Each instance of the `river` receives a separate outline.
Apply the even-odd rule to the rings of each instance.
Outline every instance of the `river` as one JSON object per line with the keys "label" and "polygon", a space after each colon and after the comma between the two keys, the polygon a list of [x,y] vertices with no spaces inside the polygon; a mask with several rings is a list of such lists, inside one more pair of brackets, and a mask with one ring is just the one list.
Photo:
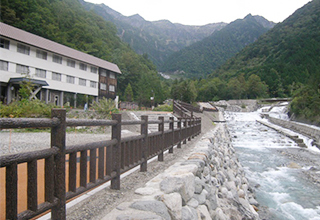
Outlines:
{"label": "river", "polygon": [[[290,139],[265,126],[258,123],[255,119],[261,119],[258,110],[257,112],[245,113],[226,112],[225,117],[230,134],[239,159],[245,170],[248,179],[252,187],[255,191],[256,199],[260,205],[258,208],[264,211],[261,217],[263,219],[290,220],[302,220],[306,219],[315,220],[320,220],[320,187],[305,176],[305,171],[312,168],[304,163],[292,162],[294,161],[283,152],[292,150],[299,153],[299,147]],[[320,159],[320,150],[308,144],[308,151]]]}

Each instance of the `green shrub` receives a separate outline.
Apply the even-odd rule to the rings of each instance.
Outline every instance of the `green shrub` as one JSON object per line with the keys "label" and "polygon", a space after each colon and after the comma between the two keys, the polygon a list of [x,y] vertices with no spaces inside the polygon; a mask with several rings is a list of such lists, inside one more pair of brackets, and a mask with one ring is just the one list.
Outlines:
{"label": "green shrub", "polygon": [[155,111],[159,111],[172,112],[173,111],[173,107],[174,106],[165,104],[163,105],[159,105],[152,110]]}
{"label": "green shrub", "polygon": [[106,99],[104,96],[103,99],[100,99],[99,102],[93,102],[92,106],[91,107],[99,114],[101,118],[106,118],[110,119],[111,118],[111,114],[115,113],[119,113],[119,111],[120,110],[116,109],[115,103],[114,101],[110,99]]}
{"label": "green shrub", "polygon": [[52,105],[49,105],[44,103],[39,100],[28,100],[24,99],[20,101],[15,101],[11,103],[8,105],[4,105],[0,102],[0,117],[4,117],[19,118],[23,117],[24,118],[41,118],[45,117],[50,118],[51,116],[51,109],[57,106]]}

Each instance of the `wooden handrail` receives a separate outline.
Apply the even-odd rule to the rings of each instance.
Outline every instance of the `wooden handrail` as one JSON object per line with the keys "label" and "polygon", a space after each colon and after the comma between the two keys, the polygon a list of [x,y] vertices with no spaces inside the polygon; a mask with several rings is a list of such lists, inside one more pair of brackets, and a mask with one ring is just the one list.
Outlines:
{"label": "wooden handrail", "polygon": [[[147,171],[147,160],[158,155],[158,160],[163,161],[163,154],[166,149],[173,154],[173,146],[176,145],[181,148],[181,143],[186,143],[186,141],[201,133],[201,119],[196,119],[188,117],[175,120],[171,117],[168,121],[161,117],[157,120],[148,120],[148,116],[142,116],[141,120],[127,121],[121,121],[121,114],[112,114],[112,120],[94,120],[66,119],[66,109],[52,109],[52,119],[0,119],[0,128],[6,128],[47,127],[51,128],[51,148],[42,150],[0,156],[0,167],[6,167],[6,219],[32,218],[51,208],[51,213],[52,219],[66,219],[66,199],[70,199],[107,181],[111,180],[111,189],[120,189],[120,175],[124,172],[140,165],[140,171]],[[102,141],[76,145],[66,146],[66,126],[112,126],[111,140]],[[17,203],[18,199],[17,187],[18,181],[18,171],[17,166],[22,163],[28,163],[28,178],[27,197],[28,203],[27,210],[18,213]],[[37,161],[45,158],[45,202],[38,205],[37,196]],[[142,134],[124,138],[121,137],[121,125],[140,125]],[[158,124],[159,128],[157,132],[148,133],[148,124]],[[66,163],[69,167],[68,176],[69,187],[66,191]],[[164,123],[169,123],[169,130],[164,130]],[[75,180],[80,179],[80,186],[77,185]],[[89,168],[89,183],[87,180],[87,172]],[[77,169],[80,169],[80,177],[77,175]],[[67,155],[69,155],[69,159],[65,160]]]}

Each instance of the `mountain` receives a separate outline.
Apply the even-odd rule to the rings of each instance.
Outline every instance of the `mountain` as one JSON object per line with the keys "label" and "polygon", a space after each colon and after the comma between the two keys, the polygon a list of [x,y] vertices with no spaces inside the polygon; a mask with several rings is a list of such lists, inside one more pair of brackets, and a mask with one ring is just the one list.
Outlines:
{"label": "mountain", "polygon": [[272,29],[261,37],[254,43],[247,47],[223,65],[211,75],[214,77],[217,76],[227,79],[238,76],[242,74],[247,78],[253,74],[258,76],[268,85],[271,96],[283,96],[290,95],[292,89],[300,84],[315,84],[317,89],[320,82],[320,30],[320,0],[314,0],[298,10],[284,21],[278,24]]}
{"label": "mountain", "polygon": [[252,43],[274,26],[274,23],[272,23],[260,16],[253,16],[250,14],[243,19],[239,19],[229,24],[220,30],[215,32],[210,36],[183,49],[169,56],[168,58],[161,67],[160,70],[164,72],[184,72],[189,75],[206,77],[206,75],[211,73],[226,61],[246,46]]}
{"label": "mountain", "polygon": [[177,51],[196,42],[201,40],[210,35],[217,30],[219,30],[225,26],[225,23],[219,23],[209,24],[202,26],[192,26],[173,23],[167,20],[153,21],[147,21],[138,14],[130,16],[124,16],[118,12],[103,4],[94,4],[79,0],[82,5],[88,10],[92,10],[106,20],[115,24],[118,31],[118,36],[139,54],[147,54],[150,59],[159,67],[168,57],[168,56]]}

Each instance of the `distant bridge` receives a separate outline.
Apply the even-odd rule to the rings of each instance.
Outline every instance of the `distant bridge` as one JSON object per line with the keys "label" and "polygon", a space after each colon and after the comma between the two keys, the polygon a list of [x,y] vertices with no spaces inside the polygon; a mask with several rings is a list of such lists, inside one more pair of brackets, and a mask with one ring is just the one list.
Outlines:
{"label": "distant bridge", "polygon": [[262,99],[259,101],[264,102],[281,102],[292,101],[292,98],[268,98],[266,99]]}

